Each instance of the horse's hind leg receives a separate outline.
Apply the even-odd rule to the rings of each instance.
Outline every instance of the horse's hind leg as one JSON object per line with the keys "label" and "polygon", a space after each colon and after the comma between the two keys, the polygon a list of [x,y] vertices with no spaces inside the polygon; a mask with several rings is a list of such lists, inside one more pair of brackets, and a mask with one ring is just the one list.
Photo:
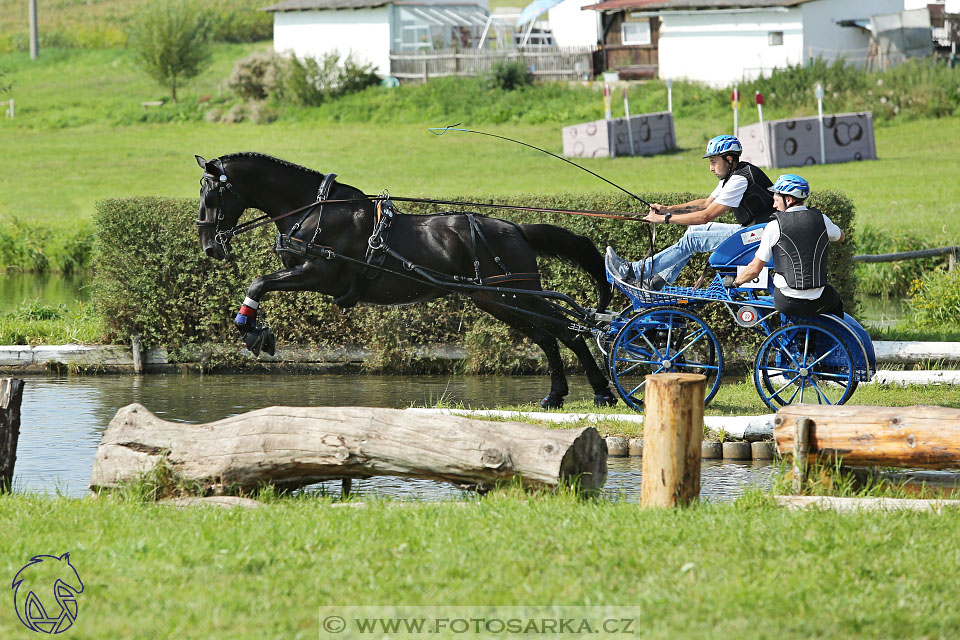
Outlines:
{"label": "horse's hind leg", "polygon": [[588,380],[594,392],[594,405],[599,406],[614,406],[618,400],[610,389],[608,380],[601,371],[593,355],[581,334],[565,329],[557,337],[574,352],[584,368]]}
{"label": "horse's hind leg", "polygon": [[491,303],[479,297],[473,297],[474,301],[478,307],[522,333],[541,348],[547,359],[551,383],[551,390],[539,403],[541,407],[547,409],[563,407],[563,399],[569,392],[559,348],[556,338],[548,332],[524,320],[516,313],[502,306]]}
{"label": "horse's hind leg", "polygon": [[[523,324],[533,327],[537,331],[548,334],[554,345],[558,339],[574,352],[584,369],[585,373],[594,393],[594,404],[598,406],[612,406],[616,404],[616,397],[610,389],[608,380],[597,364],[582,335],[566,327],[570,323],[543,300],[528,297],[523,302],[523,309],[551,318],[555,318],[556,322],[550,323],[545,317],[542,325],[533,325],[534,319],[524,320]],[[565,377],[563,384],[566,390],[566,382]]]}

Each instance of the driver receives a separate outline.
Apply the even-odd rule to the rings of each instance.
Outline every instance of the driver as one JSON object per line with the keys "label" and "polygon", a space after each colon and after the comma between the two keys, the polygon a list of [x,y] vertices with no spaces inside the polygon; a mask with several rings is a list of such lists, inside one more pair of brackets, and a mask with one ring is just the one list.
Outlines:
{"label": "driver", "polygon": [[[650,290],[660,290],[666,283],[673,283],[694,253],[712,251],[743,227],[769,222],[773,209],[772,197],[768,190],[772,183],[763,171],[754,165],[739,159],[743,148],[736,136],[722,135],[709,140],[703,159],[709,159],[710,170],[720,181],[709,197],[671,206],[654,203],[643,220],[654,223],[677,224],[689,227],[678,243],[662,251],[642,263],[645,279],[640,287]],[[615,268],[615,276],[627,283],[635,282],[641,271],[641,261],[631,262],[619,257],[609,245],[607,251],[608,262]],[[713,222],[729,210],[733,210],[738,224]]]}
{"label": "driver", "polygon": [[827,313],[843,316],[843,303],[837,290],[826,282],[828,244],[832,241],[844,241],[845,233],[817,209],[809,209],[804,204],[811,190],[806,179],[794,174],[784,174],[779,177],[771,188],[775,209],[774,220],[765,227],[754,259],[736,276],[725,276],[724,285],[731,288],[753,279],[764,269],[772,255],[774,262],[774,307],[783,314],[812,315]]}

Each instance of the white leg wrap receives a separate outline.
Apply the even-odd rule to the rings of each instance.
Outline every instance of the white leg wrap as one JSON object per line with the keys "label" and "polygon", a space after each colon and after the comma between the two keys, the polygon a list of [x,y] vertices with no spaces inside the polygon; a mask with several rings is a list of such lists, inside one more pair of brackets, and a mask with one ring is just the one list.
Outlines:
{"label": "white leg wrap", "polygon": [[252,309],[258,309],[260,303],[248,297],[245,297],[243,304],[244,305]]}

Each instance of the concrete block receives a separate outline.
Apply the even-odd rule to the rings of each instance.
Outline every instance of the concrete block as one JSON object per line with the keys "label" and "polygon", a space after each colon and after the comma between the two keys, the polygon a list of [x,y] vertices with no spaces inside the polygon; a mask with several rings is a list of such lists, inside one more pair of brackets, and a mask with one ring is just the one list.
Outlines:
{"label": "concrete block", "polygon": [[[632,115],[628,121],[624,118],[601,120],[563,127],[562,136],[563,155],[567,157],[605,157],[628,156],[647,156],[676,150],[673,116],[671,112],[664,111],[647,114]],[[633,145],[631,149],[631,133]]]}
{"label": "concrete block", "polygon": [[735,441],[731,442],[724,442],[722,446],[723,459],[742,460],[750,460],[752,457],[751,443],[743,441]]}
{"label": "concrete block", "polygon": [[628,454],[628,448],[627,439],[623,437],[607,437],[606,439],[608,457],[626,457]]}
{"label": "concrete block", "polygon": [[[756,123],[739,127],[738,136],[743,147],[742,159],[761,167],[797,167],[821,163],[819,122],[816,116],[765,121],[763,125]],[[871,111],[841,114],[824,115],[824,148],[827,164],[872,159],[877,159]],[[769,149],[764,140],[764,128],[769,144]]]}
{"label": "concrete block", "polygon": [[723,459],[723,448],[722,443],[715,441],[704,441],[701,446],[701,455],[703,459]]}

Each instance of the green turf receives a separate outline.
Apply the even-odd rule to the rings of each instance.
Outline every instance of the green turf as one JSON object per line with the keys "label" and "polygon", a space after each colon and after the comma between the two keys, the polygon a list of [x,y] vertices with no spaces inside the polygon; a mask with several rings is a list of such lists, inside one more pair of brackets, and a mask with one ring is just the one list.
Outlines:
{"label": "green turf", "polygon": [[[960,552],[950,543],[960,522],[960,511],[950,509],[943,514],[787,512],[755,494],[737,504],[707,504],[684,510],[642,510],[634,504],[579,501],[571,496],[526,497],[508,493],[466,504],[392,506],[380,502],[366,508],[331,508],[324,499],[283,500],[255,510],[184,509],[113,501],[0,496],[0,528],[6,536],[0,550],[0,574],[11,577],[34,555],[68,552],[85,586],[71,638],[170,637],[185,638],[318,638],[318,607],[356,605],[618,605],[631,608],[638,636],[650,638],[848,638],[953,637],[960,619],[948,593],[960,568]],[[8,596],[8,605],[0,610],[0,635],[27,638]]]}

